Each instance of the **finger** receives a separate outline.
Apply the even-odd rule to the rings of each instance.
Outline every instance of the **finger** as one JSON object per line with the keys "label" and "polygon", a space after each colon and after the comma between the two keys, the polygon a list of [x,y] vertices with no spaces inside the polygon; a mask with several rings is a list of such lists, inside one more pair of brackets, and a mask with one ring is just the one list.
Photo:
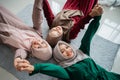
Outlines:
{"label": "finger", "polygon": [[16,66],[21,67],[27,67],[30,66],[26,63],[20,63]]}
{"label": "finger", "polygon": [[21,69],[19,68],[15,68],[19,71],[21,71]]}
{"label": "finger", "polygon": [[21,71],[28,71],[28,67],[23,67],[22,66]]}
{"label": "finger", "polygon": [[100,8],[98,9],[99,13],[103,13],[103,8],[102,7],[98,7]]}
{"label": "finger", "polygon": [[30,73],[32,72],[30,70],[29,67],[24,67],[26,68],[23,67],[19,70],[22,71],[26,71]]}
{"label": "finger", "polygon": [[20,59],[15,62],[19,63],[22,63],[23,61],[23,59]]}
{"label": "finger", "polygon": [[24,58],[23,63],[28,63],[29,64],[31,63],[27,60],[25,59]]}
{"label": "finger", "polygon": [[16,67],[16,70],[21,71],[20,68],[22,68],[16,65],[15,69]]}
{"label": "finger", "polygon": [[98,7],[100,5],[96,4],[95,7]]}
{"label": "finger", "polygon": [[29,67],[23,67],[22,66],[21,71],[26,71],[30,73],[33,71],[31,67],[32,66],[27,66]]}

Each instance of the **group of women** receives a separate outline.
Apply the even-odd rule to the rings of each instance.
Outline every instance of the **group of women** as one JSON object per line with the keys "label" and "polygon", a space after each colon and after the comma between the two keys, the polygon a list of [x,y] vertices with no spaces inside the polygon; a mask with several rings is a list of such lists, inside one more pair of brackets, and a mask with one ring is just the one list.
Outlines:
{"label": "group of women", "polygon": [[[19,71],[27,71],[31,75],[38,73],[42,73],[51,76],[55,77],[59,79],[68,80],[120,80],[120,75],[115,73],[109,72],[95,63],[94,61],[90,56],[90,43],[98,28],[100,23],[99,24],[103,11],[102,7],[98,4],[98,0],[67,0],[63,8],[55,17],[50,7],[48,0],[35,0],[34,4],[32,17],[33,23],[33,28],[28,26],[25,24],[13,14],[2,6],[0,6],[0,39],[1,43],[7,44],[15,48],[15,53],[14,64],[15,68]],[[81,41],[80,40],[81,45],[80,45],[79,49],[75,50],[76,49],[72,48],[70,44],[70,40],[76,38],[78,33],[80,32],[80,29],[84,29],[85,24],[89,23],[88,29],[86,31]],[[32,65],[30,63],[26,58],[29,53],[30,55],[30,53],[37,58],[43,61],[46,61],[51,59],[49,58],[54,58],[54,60],[58,63],[57,65],[53,63],[39,63]],[[49,28],[50,29],[46,38],[47,39],[42,39],[41,25],[43,21],[42,17],[43,17],[41,13],[43,11],[47,21]],[[92,20],[91,22],[89,21]]]}

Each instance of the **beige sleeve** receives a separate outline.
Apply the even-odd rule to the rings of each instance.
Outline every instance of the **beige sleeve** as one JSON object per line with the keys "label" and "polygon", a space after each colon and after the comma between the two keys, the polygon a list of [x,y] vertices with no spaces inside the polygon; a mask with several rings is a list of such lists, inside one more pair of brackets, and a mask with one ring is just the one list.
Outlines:
{"label": "beige sleeve", "polygon": [[37,30],[41,31],[41,24],[43,20],[42,14],[41,14],[43,6],[43,0],[35,0],[33,8],[32,18],[33,22],[33,27]]}
{"label": "beige sleeve", "polygon": [[27,56],[27,52],[23,49],[17,49],[15,52],[15,58],[18,57],[23,58],[21,59],[25,59]]}

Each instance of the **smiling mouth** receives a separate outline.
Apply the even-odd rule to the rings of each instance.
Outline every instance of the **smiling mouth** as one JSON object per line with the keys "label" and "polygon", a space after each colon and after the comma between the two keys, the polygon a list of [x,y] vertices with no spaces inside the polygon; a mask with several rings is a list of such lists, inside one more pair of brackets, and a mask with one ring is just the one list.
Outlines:
{"label": "smiling mouth", "polygon": [[67,56],[71,56],[72,54],[73,53],[68,53]]}

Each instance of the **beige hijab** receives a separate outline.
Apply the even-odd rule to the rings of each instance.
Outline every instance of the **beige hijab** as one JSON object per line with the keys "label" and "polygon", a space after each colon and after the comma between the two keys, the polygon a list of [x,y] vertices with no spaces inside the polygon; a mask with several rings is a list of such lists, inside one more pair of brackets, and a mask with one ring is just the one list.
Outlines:
{"label": "beige hijab", "polygon": [[43,40],[47,45],[48,46],[44,48],[34,49],[36,48],[31,48],[32,54],[34,56],[39,59],[44,61],[49,60],[52,56],[52,49],[48,43],[46,42],[48,41]]}
{"label": "beige hijab", "polygon": [[71,18],[75,16],[83,16],[83,12],[79,10],[71,10],[67,9],[69,10],[63,10],[56,15],[54,21],[53,19],[52,27],[61,26],[62,26],[63,32],[63,40],[65,41],[69,41],[69,35],[70,31],[74,24],[74,22]]}
{"label": "beige hijab", "polygon": [[[65,68],[66,67],[70,66],[86,58],[87,58],[89,57],[80,50],[76,50],[76,51],[67,43],[62,41],[58,41],[58,42],[54,49],[53,54],[54,59],[58,62],[58,64]],[[60,43],[62,43],[69,46],[73,49],[73,53],[74,53],[73,57],[68,59],[65,58],[60,51],[59,46]]]}
{"label": "beige hijab", "polygon": [[55,17],[55,19],[54,19],[52,24],[52,28],[57,26],[61,26],[63,31],[63,34],[59,35],[61,36],[55,37],[50,34],[51,30],[49,32],[46,39],[49,44],[53,47],[56,45],[59,40],[63,40],[67,42],[69,42],[69,33],[71,29],[74,24],[74,22],[71,18],[71,17],[78,16],[83,16],[83,15],[82,11],[78,10],[62,10],[62,11],[58,13]]}
{"label": "beige hijab", "polygon": [[50,34],[52,30],[53,29],[51,29],[48,34],[46,40],[53,48],[57,43],[58,41],[62,39],[62,35],[64,34],[60,34],[59,36],[54,36],[51,34]]}

